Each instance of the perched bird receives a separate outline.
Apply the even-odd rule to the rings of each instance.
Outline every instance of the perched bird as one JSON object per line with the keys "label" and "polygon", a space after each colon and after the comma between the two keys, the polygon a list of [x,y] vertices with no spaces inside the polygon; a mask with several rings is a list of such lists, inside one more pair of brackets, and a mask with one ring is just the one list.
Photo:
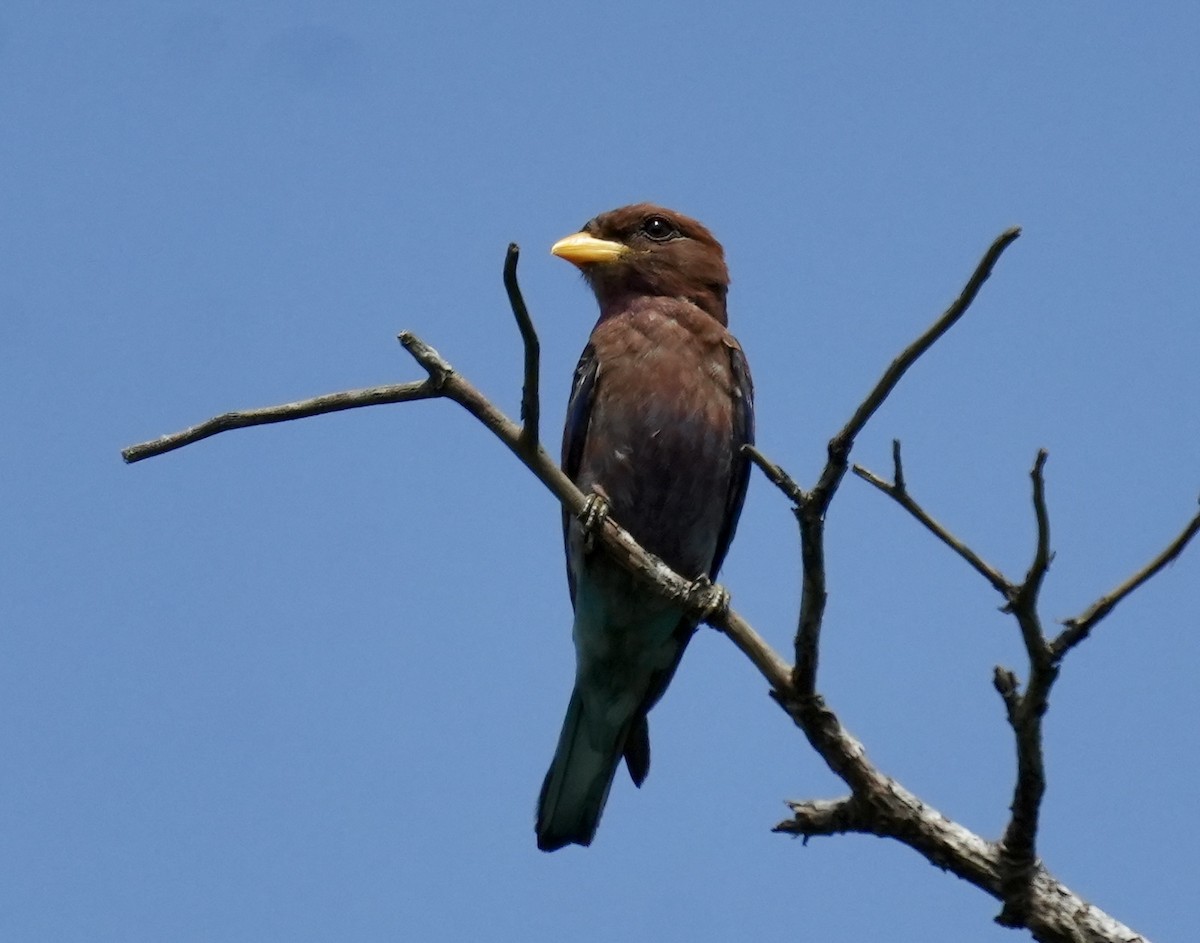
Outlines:
{"label": "perched bird", "polygon": [[[578,266],[597,298],[600,315],[575,371],[563,439],[563,468],[584,493],[598,496],[614,520],[685,579],[715,578],[731,542],[745,496],[750,466],[740,447],[753,441],[753,393],[749,370],[739,344],[727,330],[726,296],[729,280],[722,247],[701,223],[680,214],[645,202],[604,213],[552,247],[552,253]],[[636,786],[645,781],[650,761],[647,714],[668,686],[696,625],[681,609],[634,580],[591,543],[581,522],[564,514],[568,582],[575,615],[573,633],[577,659],[575,684],[556,751],[539,796],[536,831],[540,850],[591,843],[622,756]]]}

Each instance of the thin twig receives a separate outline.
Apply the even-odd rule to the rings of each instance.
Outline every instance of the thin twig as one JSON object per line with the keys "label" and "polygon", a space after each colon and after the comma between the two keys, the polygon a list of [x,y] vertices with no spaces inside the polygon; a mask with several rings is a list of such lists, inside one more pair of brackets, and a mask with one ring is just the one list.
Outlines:
{"label": "thin twig", "polygon": [[436,388],[428,380],[424,381],[373,387],[327,394],[295,402],[255,409],[226,412],[184,430],[130,446],[122,450],[122,457],[126,463],[133,463],[177,449],[223,432],[253,426],[282,422],[362,407],[430,399],[440,395]]}
{"label": "thin twig", "polygon": [[999,235],[987,250],[958,297],[934,323],[892,362],[843,428],[831,440],[828,447],[829,458],[816,487],[812,490],[812,499],[823,514],[847,469],[848,457],[856,437],[893,390],[907,370],[965,314],[1006,248],[1021,235],[1020,227],[1011,227]]}
{"label": "thin twig", "polygon": [[1012,227],[998,236],[985,253],[957,298],[930,327],[894,359],[845,425],[828,443],[826,463],[817,484],[797,506],[796,514],[800,528],[802,560],[804,570],[800,612],[795,640],[795,666],[793,674],[793,688],[803,694],[815,693],[819,661],[820,635],[827,598],[824,561],[824,523],[827,510],[848,468],[848,461],[855,439],[911,366],[965,314],[1004,251],[1020,234],[1020,227]]}
{"label": "thin twig", "polygon": [[[130,446],[121,451],[125,463],[133,463],[174,450],[220,433],[246,427],[287,421],[362,407],[435,398],[438,394],[427,381],[413,383],[393,384],[327,394],[295,402],[248,410],[233,411],[216,416],[182,431]],[[539,438],[539,381],[540,343],[522,295],[517,278],[519,247],[514,243],[509,244],[503,270],[504,285],[524,345],[524,378],[521,409],[523,423],[522,446],[527,450],[536,449]]]}
{"label": "thin twig", "polygon": [[953,534],[922,507],[908,492],[904,479],[899,440],[893,440],[894,481],[889,482],[862,466],[856,464],[852,466],[853,473],[893,499],[937,538],[956,553],[991,584],[1005,599],[1007,605],[1015,595],[1017,589],[998,569],[987,562],[976,552]]}
{"label": "thin twig", "polygon": [[896,489],[903,494],[906,490],[906,486],[903,467],[901,449],[901,441],[898,439],[893,439],[892,444],[893,472],[893,481]]}
{"label": "thin twig", "polygon": [[1014,672],[1002,666],[995,666],[993,674],[993,686],[1002,698],[1010,724],[1016,724],[1018,711],[1021,699],[1018,680]]}
{"label": "thin twig", "polygon": [[540,411],[539,375],[540,369],[540,342],[523,298],[517,278],[517,265],[520,251],[517,243],[509,243],[503,273],[503,279],[508,299],[522,338],[524,350],[524,378],[520,413],[523,424],[521,439],[522,447],[531,452],[537,448],[540,441],[539,433]]}
{"label": "thin twig", "polygon": [[1065,628],[1050,645],[1052,657],[1058,661],[1072,648],[1085,639],[1094,627],[1128,596],[1178,557],[1200,530],[1200,513],[1198,513],[1166,548],[1145,566],[1117,587],[1096,601],[1078,616],[1063,621]]}
{"label": "thin twig", "polygon": [[754,445],[742,445],[742,450],[750,459],[776,487],[796,505],[802,504],[807,498],[806,494],[794,479],[780,466],[771,460]]}
{"label": "thin twig", "polygon": [[1032,483],[1032,499],[1034,507],[1037,530],[1037,537],[1034,557],[1021,588],[1021,593],[1036,600],[1053,557],[1050,547],[1049,513],[1046,506],[1044,469],[1049,453],[1044,449],[1039,449],[1030,473]]}

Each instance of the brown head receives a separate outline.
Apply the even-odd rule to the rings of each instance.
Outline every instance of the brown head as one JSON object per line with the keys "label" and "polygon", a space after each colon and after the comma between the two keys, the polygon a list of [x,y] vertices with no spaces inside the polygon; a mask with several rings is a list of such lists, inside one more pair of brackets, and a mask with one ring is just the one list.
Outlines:
{"label": "brown head", "polygon": [[578,232],[555,243],[550,252],[578,266],[597,297],[603,317],[631,296],[646,295],[686,298],[723,324],[727,324],[726,297],[729,279],[721,245],[701,223],[679,213],[648,203],[640,203],[616,209],[593,218]]}

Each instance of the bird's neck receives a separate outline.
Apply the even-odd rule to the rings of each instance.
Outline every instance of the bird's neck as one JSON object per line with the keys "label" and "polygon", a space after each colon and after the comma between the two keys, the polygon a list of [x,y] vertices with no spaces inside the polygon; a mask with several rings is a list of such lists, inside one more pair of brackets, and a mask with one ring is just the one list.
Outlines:
{"label": "bird's neck", "polygon": [[679,295],[663,295],[638,291],[597,294],[600,310],[599,323],[647,308],[662,308],[668,311],[671,306],[661,306],[663,299],[682,302],[699,309],[723,326],[727,326],[727,313],[724,289],[701,289],[697,287]]}

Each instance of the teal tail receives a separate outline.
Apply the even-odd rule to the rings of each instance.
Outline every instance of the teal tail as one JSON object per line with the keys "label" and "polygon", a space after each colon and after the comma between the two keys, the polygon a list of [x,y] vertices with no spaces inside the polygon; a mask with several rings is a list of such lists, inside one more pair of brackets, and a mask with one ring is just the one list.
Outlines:
{"label": "teal tail", "polygon": [[648,731],[644,715],[639,713],[617,728],[593,720],[586,716],[581,697],[575,689],[570,700],[556,752],[539,795],[536,830],[538,847],[544,851],[553,851],[572,843],[587,846],[593,839],[617,769],[623,754],[627,756],[629,769],[636,785],[640,786],[649,766]]}

